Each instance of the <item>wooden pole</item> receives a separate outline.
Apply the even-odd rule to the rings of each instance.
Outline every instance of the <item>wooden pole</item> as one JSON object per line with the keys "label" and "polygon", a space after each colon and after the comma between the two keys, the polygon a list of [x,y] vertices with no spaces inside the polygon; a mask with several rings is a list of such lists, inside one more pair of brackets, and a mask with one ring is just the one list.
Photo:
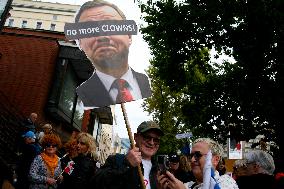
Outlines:
{"label": "wooden pole", "polygon": [[[127,115],[124,103],[121,103],[121,107],[123,114],[127,130],[129,139],[130,139],[131,148],[133,149],[135,147],[134,140],[132,135],[130,126]],[[144,178],[142,172],[142,170],[139,164],[138,166],[138,171],[140,179],[143,189],[147,189],[146,188],[144,181]]]}

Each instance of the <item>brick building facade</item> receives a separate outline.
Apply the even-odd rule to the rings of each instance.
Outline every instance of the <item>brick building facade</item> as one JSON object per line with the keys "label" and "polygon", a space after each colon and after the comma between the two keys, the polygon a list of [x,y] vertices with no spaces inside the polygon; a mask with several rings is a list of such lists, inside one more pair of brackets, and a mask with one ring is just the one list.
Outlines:
{"label": "brick building facade", "polygon": [[0,37],[0,90],[14,107],[23,115],[27,116],[32,112],[38,113],[38,124],[52,123],[56,132],[60,134],[64,142],[71,136],[73,132],[84,131],[94,134],[93,131],[94,127],[100,127],[102,123],[112,124],[112,117],[110,109],[106,108],[89,111],[83,111],[79,101],[75,93],[75,88],[89,77],[92,72],[92,68],[91,64],[80,50],[71,43],[65,41],[63,33],[39,30],[35,30],[15,28],[4,28]]}

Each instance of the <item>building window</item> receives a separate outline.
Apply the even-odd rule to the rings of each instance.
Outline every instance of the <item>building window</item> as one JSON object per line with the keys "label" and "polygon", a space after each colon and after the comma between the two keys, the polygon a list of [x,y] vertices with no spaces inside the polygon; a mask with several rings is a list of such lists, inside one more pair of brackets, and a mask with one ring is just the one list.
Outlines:
{"label": "building window", "polygon": [[26,28],[27,26],[27,22],[28,21],[24,20],[22,22],[22,28]]}
{"label": "building window", "polygon": [[[83,117],[84,112],[82,100],[76,98],[76,94],[75,90],[78,85],[78,81],[75,73],[71,66],[71,64],[67,64],[67,68],[66,71],[65,76],[61,90],[61,95],[59,101],[58,108],[69,118],[66,120],[71,120],[72,125],[80,129],[81,129],[81,124]],[[65,62],[65,60],[62,61]]]}
{"label": "building window", "polygon": [[42,23],[43,22],[37,22],[36,27],[36,29],[41,29]]}
{"label": "building window", "polygon": [[[70,51],[69,47],[67,48],[61,45],[60,55],[61,57],[57,59],[54,75],[54,80],[49,96],[46,106],[46,109],[49,114],[56,119],[63,122],[68,123],[68,127],[75,128],[80,131],[82,128],[82,124],[84,124],[82,129],[88,129],[88,133],[100,133],[101,130],[100,125],[106,121],[104,120],[110,121],[114,120],[112,118],[111,112],[109,107],[99,108],[95,108],[95,110],[88,111],[88,116],[85,116],[89,119],[83,122],[83,118],[85,114],[84,107],[82,101],[78,97],[76,93],[76,88],[82,81],[79,76],[74,66],[74,61],[71,55],[74,50]],[[75,52],[82,53],[76,48],[74,48]],[[98,126],[96,128],[91,126]]]}
{"label": "building window", "polygon": [[53,15],[53,20],[57,20],[57,18],[58,20],[57,15]]}
{"label": "building window", "polygon": [[9,27],[13,27],[14,21],[14,19],[9,19],[8,25]]}
{"label": "building window", "polygon": [[51,95],[48,102],[48,110],[51,114],[57,118],[63,119],[63,120],[72,125],[72,127],[76,128],[79,130],[81,130],[82,121],[84,113],[83,104],[81,100],[77,98],[75,90],[78,85],[78,80],[75,72],[72,66],[67,59],[59,59],[56,67],[55,80],[52,91]]}
{"label": "building window", "polygon": [[51,24],[50,26],[50,30],[52,31],[56,30],[55,29],[56,24]]}

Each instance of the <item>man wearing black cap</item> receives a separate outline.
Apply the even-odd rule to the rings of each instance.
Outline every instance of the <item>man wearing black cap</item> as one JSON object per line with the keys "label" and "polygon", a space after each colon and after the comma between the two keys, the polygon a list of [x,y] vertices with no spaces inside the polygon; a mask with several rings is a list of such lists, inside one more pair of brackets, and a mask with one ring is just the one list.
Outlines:
{"label": "man wearing black cap", "polygon": [[175,175],[176,171],[177,172],[179,168],[179,156],[176,154],[170,154],[169,157],[169,171]]}
{"label": "man wearing black cap", "polygon": [[180,156],[176,154],[170,154],[169,157],[169,171],[178,179],[184,183],[190,182],[190,181],[194,180],[194,177],[192,173],[189,169],[190,169],[189,166],[190,166],[186,156]]}
{"label": "man wearing black cap", "polygon": [[156,178],[157,168],[155,161],[152,160],[153,155],[155,155],[159,147],[160,141],[160,137],[164,135],[161,129],[155,122],[151,121],[144,121],[138,126],[137,131],[134,135],[134,139],[136,143],[135,147],[129,151],[126,155],[117,154],[108,157],[105,163],[96,173],[92,182],[95,186],[95,188],[106,189],[113,189],[111,188],[120,189],[138,189],[142,188],[138,172],[138,165],[141,165],[144,178],[144,182],[147,189],[157,189],[157,182]]}
{"label": "man wearing black cap", "polygon": [[30,181],[28,177],[31,164],[33,160],[37,155],[41,153],[41,150],[39,145],[35,143],[36,137],[36,136],[33,131],[28,131],[21,137],[25,138],[22,140],[24,141],[22,145],[21,143],[21,150],[20,148],[21,155],[19,156],[19,160],[17,163],[17,177],[18,175],[17,182],[15,188],[18,189],[28,189],[30,184]]}

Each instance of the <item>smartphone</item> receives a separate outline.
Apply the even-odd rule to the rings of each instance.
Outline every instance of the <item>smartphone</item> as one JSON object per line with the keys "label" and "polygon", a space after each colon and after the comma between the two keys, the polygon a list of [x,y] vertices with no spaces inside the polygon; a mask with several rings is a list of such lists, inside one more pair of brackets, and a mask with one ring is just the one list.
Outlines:
{"label": "smartphone", "polygon": [[169,170],[169,159],[168,155],[158,155],[157,158],[158,167],[160,172],[160,174],[165,174],[166,171]]}

